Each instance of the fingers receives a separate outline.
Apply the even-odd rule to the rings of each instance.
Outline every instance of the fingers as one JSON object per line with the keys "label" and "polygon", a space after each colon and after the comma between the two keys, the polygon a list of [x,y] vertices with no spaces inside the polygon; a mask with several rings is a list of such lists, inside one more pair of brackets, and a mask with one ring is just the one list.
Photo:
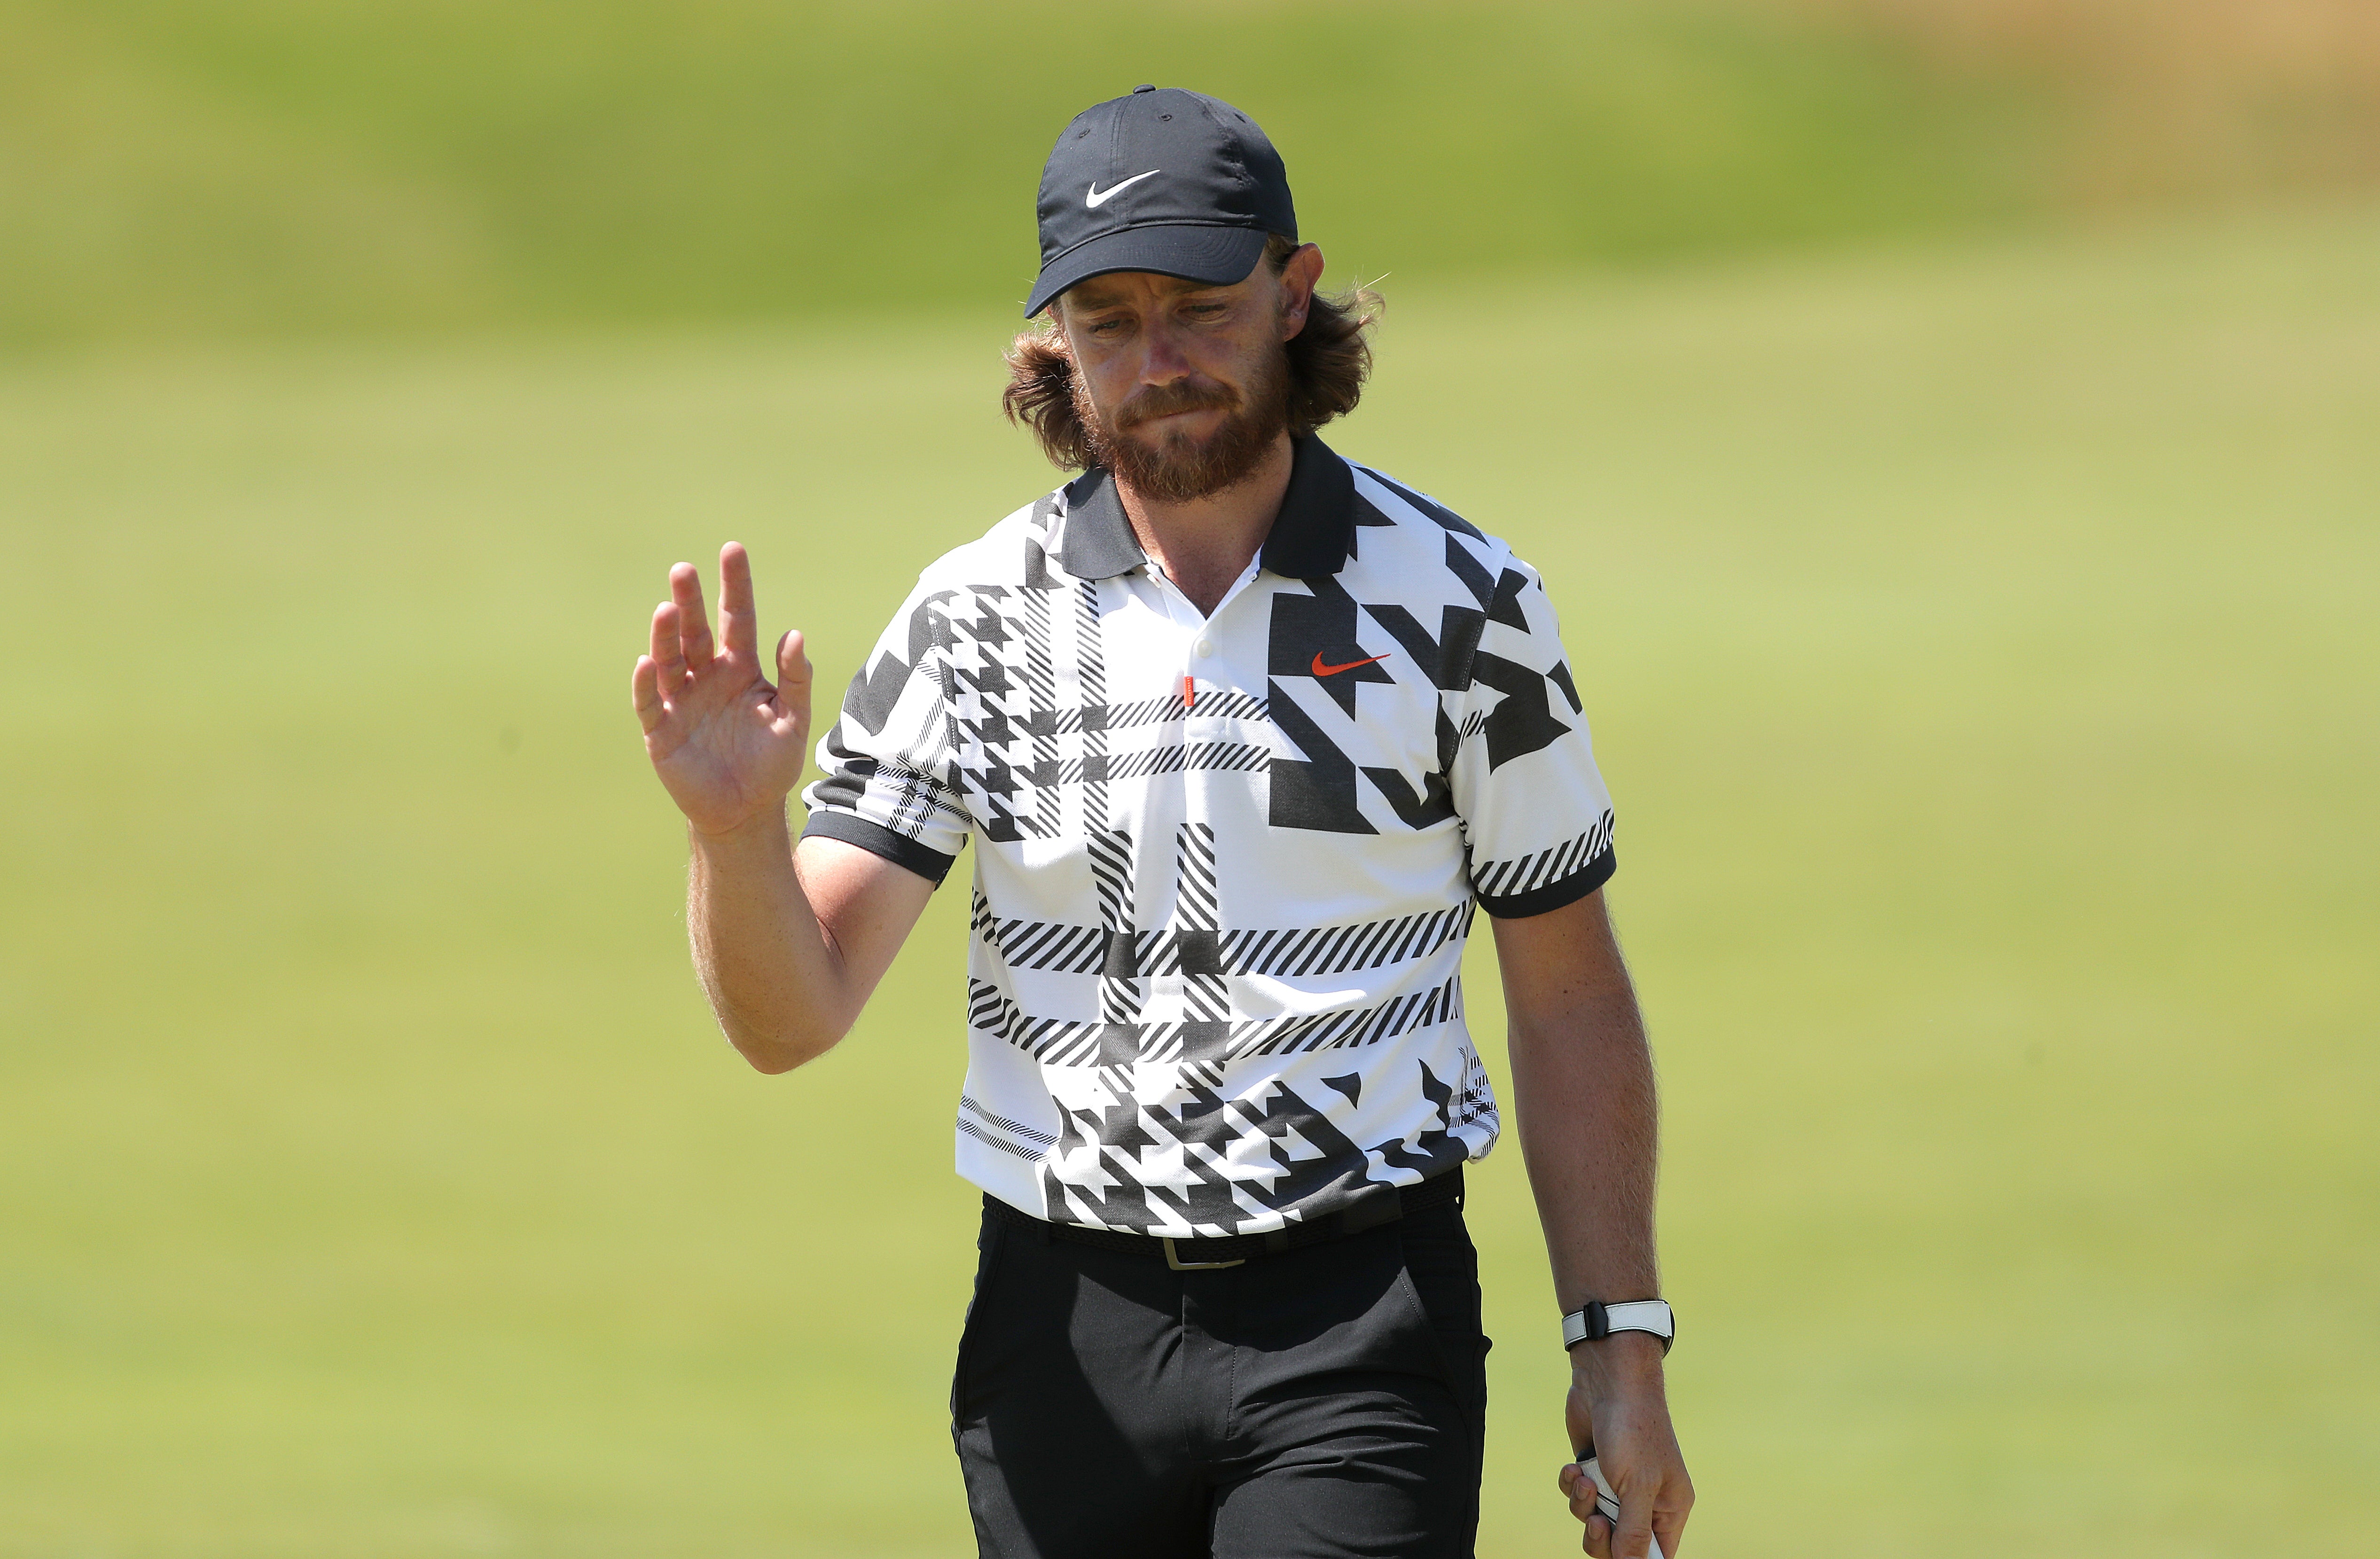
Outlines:
{"label": "fingers", "polygon": [[724,652],[733,655],[739,652],[757,659],[757,612],[747,554],[740,543],[730,542],[721,551],[721,591],[720,609],[722,643]]}
{"label": "fingers", "polygon": [[682,658],[690,671],[699,672],[714,658],[714,644],[696,569],[690,564],[680,562],[670,570],[671,597],[682,618],[679,632]]}
{"label": "fingers", "polygon": [[632,703],[644,731],[649,734],[657,728],[666,717],[666,707],[660,689],[658,666],[650,655],[639,655],[632,677]]}
{"label": "fingers", "polygon": [[663,603],[656,607],[650,627],[650,657],[655,664],[658,690],[664,698],[677,691],[690,673],[683,654],[680,609],[673,603]]}
{"label": "fingers", "polygon": [[788,715],[808,719],[814,672],[807,657],[805,638],[798,629],[789,629],[781,639],[776,649],[777,700]]}
{"label": "fingers", "polygon": [[1581,1463],[1574,1462],[1563,1465],[1558,1476],[1558,1486],[1569,1503],[1571,1514],[1584,1526],[1582,1548],[1596,1559],[1609,1559],[1612,1552],[1609,1541],[1612,1527],[1597,1507],[1597,1488]]}
{"label": "fingers", "polygon": [[1596,1559],[1609,1559],[1612,1552],[1609,1541],[1612,1527],[1597,1507],[1597,1488],[1580,1463],[1564,1465],[1559,1476],[1559,1487],[1569,1502],[1571,1514],[1584,1526],[1582,1548]]}

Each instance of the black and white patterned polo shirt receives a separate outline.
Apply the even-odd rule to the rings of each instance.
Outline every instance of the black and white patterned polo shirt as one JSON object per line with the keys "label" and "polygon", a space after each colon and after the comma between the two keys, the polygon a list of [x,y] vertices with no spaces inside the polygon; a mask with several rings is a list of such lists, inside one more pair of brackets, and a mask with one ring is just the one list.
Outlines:
{"label": "black and white patterned polo shirt", "polygon": [[939,882],[970,834],[977,840],[967,992],[970,1064],[956,1126],[959,1172],[1003,1201],[1052,1221],[1177,1236],[1268,1232],[1486,1155],[1499,1133],[1497,1109],[1464,1023],[1460,962],[1475,903],[1501,917],[1544,913],[1594,892],[1613,871],[1612,817],[1551,608],[1532,568],[1444,506],[1304,438],[1280,516],[1257,560],[1208,619],[1146,558],[1106,473],[1090,471],[930,566],[851,686],[839,720],[821,740],[806,834],[847,841]]}

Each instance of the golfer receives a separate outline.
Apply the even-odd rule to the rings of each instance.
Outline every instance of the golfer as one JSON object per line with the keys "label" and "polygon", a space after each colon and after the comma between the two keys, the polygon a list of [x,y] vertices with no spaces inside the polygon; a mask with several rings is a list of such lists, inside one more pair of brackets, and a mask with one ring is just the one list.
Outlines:
{"label": "golfer", "polygon": [[1245,114],[1204,94],[1145,87],[1082,113],[1060,136],[1038,190],[1041,265],[1011,359],[1007,408],[1074,478],[927,567],[856,676],[823,739],[797,845],[784,815],[810,737],[811,668],[795,631],[764,660],[747,554],[723,548],[716,639],[693,566],[677,564],[632,684],[650,760],[691,825],[690,926],[698,973],[726,1037],[763,1073],[800,1066],[844,1036],[964,846],[974,843],[957,1169],[985,1193],[978,1265],[951,1397],[954,1437],[981,1553],[1003,1559],[1430,1559],[1473,1553],[1481,1468],[1487,1341],[1463,1207],[1463,1166],[1496,1144],[1502,1118],[1465,1021],[1460,960],[1477,909],[1489,916],[1507,1001],[1512,1102],[1564,1311],[1570,1448],[1594,1448],[1619,1500],[1615,1526],[1576,1461],[1558,1475],[1593,1555],[1676,1554],[1693,1495],[1666,1409],[1662,1361],[1675,1325],[1659,1295],[1653,1229],[1656,1108],[1649,1053],[1601,892],[1613,871],[1612,811],[1541,579],[1501,542],[1399,480],[1336,455],[1316,431],[1354,407],[1368,367],[1369,295],[1318,296],[1323,253],[1301,239],[1282,160]]}

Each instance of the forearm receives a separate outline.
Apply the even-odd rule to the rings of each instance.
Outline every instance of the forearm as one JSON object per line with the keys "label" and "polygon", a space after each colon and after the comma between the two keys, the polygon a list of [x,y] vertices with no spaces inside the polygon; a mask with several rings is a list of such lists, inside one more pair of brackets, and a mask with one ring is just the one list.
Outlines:
{"label": "forearm", "polygon": [[778,806],[728,833],[712,834],[690,827],[688,926],[696,968],[717,1019],[729,1041],[758,1070],[781,1073],[813,1058],[838,1042],[856,1019],[865,994],[853,995],[848,964],[804,889],[783,810]]}
{"label": "forearm", "polygon": [[[1660,1294],[1653,1216],[1658,1139],[1658,1111],[1653,1071],[1640,1017],[1623,975],[1615,990],[1592,991],[1560,1020],[1513,1028],[1512,1041],[1516,1114],[1526,1163],[1548,1247],[1559,1306],[1565,1313],[1596,1299],[1609,1303]],[[1641,1334],[1624,1333],[1569,1349],[1575,1384],[1591,1404],[1608,1413],[1626,1406],[1633,1416],[1659,1409],[1665,1399],[1659,1342]],[[1597,1436],[1614,1433],[1618,1426],[1606,1423]]]}
{"label": "forearm", "polygon": [[1525,1162],[1546,1237],[1558,1299],[1565,1311],[1595,1299],[1609,1302],[1658,1296],[1660,1288],[1653,1224],[1658,1114],[1652,1065],[1640,1017],[1623,971],[1591,980],[1551,1011],[1514,1015],[1511,1038],[1515,1114]]}
{"label": "forearm", "polygon": [[[1615,1302],[1659,1296],[1654,1213],[1658,1106],[1651,1057],[1634,994],[1599,893],[1560,911],[1498,925],[1498,951],[1507,995],[1515,1118],[1548,1250],[1558,1303],[1565,1313],[1593,1300]],[[1570,1350],[1577,1384],[1593,1403],[1657,1406],[1662,1399],[1658,1342],[1640,1334],[1622,1334]]]}

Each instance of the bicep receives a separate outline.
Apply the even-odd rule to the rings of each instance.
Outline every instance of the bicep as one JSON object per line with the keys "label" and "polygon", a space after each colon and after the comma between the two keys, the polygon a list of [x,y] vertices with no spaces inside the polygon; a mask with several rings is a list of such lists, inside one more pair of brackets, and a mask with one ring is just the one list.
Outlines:
{"label": "bicep", "polygon": [[1628,978],[1601,888],[1559,908],[1536,915],[1492,920],[1499,966],[1513,1030],[1520,1034],[1621,996],[1633,1002]]}
{"label": "bicep", "polygon": [[847,987],[862,1003],[879,982],[918,920],[937,884],[932,881],[868,850],[838,839],[812,835],[800,841],[795,852],[795,872],[822,932],[841,958]]}

